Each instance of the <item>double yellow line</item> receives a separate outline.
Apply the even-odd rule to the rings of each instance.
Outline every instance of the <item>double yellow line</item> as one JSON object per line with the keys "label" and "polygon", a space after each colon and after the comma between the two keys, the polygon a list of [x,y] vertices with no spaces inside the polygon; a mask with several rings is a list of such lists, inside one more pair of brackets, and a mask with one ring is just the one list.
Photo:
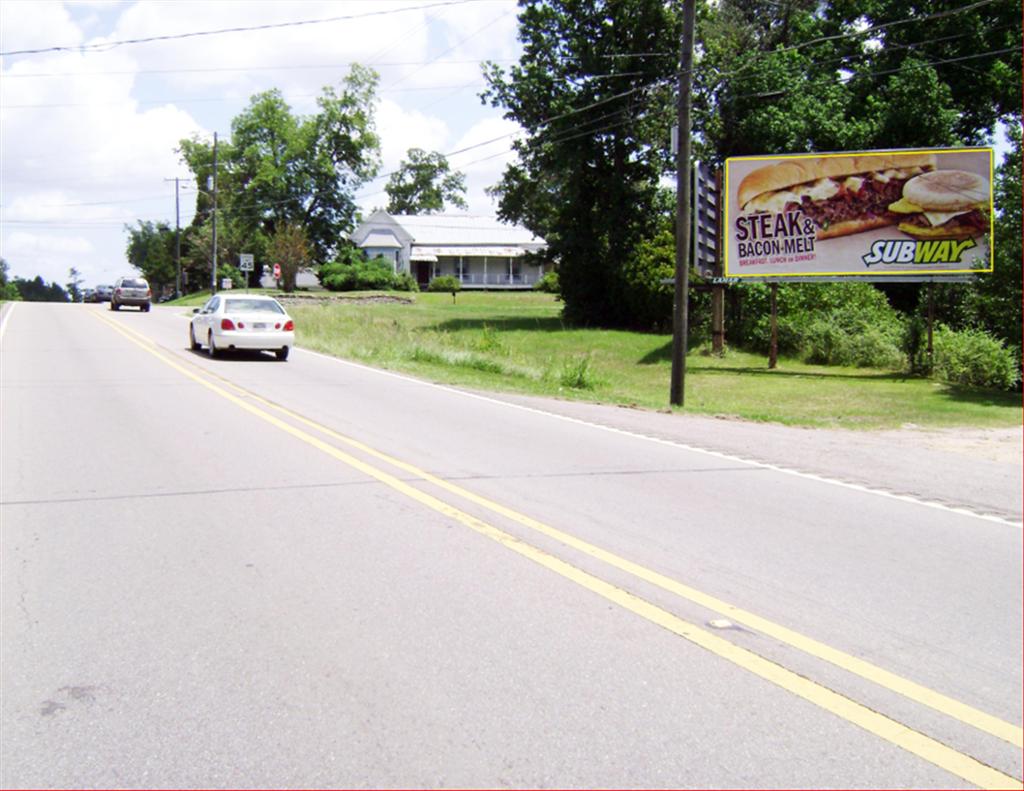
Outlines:
{"label": "double yellow line", "polygon": [[983,789],[1024,789],[1021,781],[754,653],[682,619],[672,613],[575,566],[401,480],[395,476],[344,451],[297,426],[301,426],[377,460],[626,573],[834,665],[882,687],[1018,747],[1024,746],[1024,732],[1021,728],[697,590],[474,493],[338,433],[221,378],[222,386],[208,379],[216,374],[200,375],[161,351],[151,340],[97,313],[92,314],[171,368],[256,417],[425,506],[461,524],[619,606],[659,626]]}

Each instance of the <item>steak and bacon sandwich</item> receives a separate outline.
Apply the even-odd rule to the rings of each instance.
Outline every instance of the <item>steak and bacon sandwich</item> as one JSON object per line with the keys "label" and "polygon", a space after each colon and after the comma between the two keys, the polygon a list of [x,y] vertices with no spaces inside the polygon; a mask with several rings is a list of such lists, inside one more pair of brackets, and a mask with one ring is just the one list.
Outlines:
{"label": "steak and bacon sandwich", "polygon": [[961,239],[982,235],[990,231],[989,202],[989,181],[976,173],[957,170],[939,170],[917,176],[906,182],[901,199],[890,205],[889,210],[900,216],[899,230],[914,237],[924,239],[951,238]]}
{"label": "steak and bacon sandwich", "polygon": [[889,207],[903,198],[905,184],[914,177],[935,170],[935,154],[901,154],[836,156],[788,160],[754,170],[741,181],[738,191],[740,210],[746,213],[763,212],[781,213],[798,210],[815,223],[817,240],[832,238],[897,224],[903,216]]}

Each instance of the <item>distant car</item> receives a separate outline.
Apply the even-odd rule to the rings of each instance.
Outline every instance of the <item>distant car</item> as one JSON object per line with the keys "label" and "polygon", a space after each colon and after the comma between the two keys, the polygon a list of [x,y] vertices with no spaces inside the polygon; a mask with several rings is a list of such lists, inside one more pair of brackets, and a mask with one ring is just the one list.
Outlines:
{"label": "distant car", "polygon": [[211,357],[215,357],[221,352],[227,350],[258,350],[273,351],[279,360],[286,360],[294,341],[294,322],[277,300],[270,297],[258,295],[230,295],[218,294],[210,298],[202,309],[194,309],[189,332],[190,348],[195,351],[205,345]]}
{"label": "distant car", "polygon": [[113,292],[113,286],[109,285],[98,285],[95,290],[95,302],[109,302]]}
{"label": "distant car", "polygon": [[124,306],[137,306],[141,311],[146,312],[150,311],[152,293],[148,283],[145,279],[136,277],[121,277],[115,283],[110,300],[110,309],[115,311]]}
{"label": "distant car", "polygon": [[81,301],[84,303],[93,303],[97,301],[96,294],[95,290],[91,288],[85,288],[81,294]]}

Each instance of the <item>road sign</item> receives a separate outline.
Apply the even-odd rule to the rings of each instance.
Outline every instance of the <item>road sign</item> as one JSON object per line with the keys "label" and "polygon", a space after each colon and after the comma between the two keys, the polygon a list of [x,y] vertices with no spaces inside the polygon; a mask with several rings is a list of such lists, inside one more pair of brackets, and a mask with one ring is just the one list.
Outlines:
{"label": "road sign", "polygon": [[245,253],[239,255],[239,269],[243,272],[250,272],[254,270],[254,254],[243,254]]}
{"label": "road sign", "polygon": [[273,269],[273,276],[276,280],[281,278],[281,268],[280,264],[275,263]]}

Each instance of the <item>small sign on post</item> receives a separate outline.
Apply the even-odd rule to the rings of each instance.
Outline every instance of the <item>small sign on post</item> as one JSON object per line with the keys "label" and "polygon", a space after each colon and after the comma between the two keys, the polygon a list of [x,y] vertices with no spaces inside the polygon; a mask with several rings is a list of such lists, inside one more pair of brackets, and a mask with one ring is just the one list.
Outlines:
{"label": "small sign on post", "polygon": [[281,267],[279,263],[275,263],[273,267],[273,277],[278,281],[281,277]]}
{"label": "small sign on post", "polygon": [[239,256],[239,268],[241,272],[245,273],[246,285],[246,292],[250,284],[251,274],[254,268],[254,255],[242,253]]}

